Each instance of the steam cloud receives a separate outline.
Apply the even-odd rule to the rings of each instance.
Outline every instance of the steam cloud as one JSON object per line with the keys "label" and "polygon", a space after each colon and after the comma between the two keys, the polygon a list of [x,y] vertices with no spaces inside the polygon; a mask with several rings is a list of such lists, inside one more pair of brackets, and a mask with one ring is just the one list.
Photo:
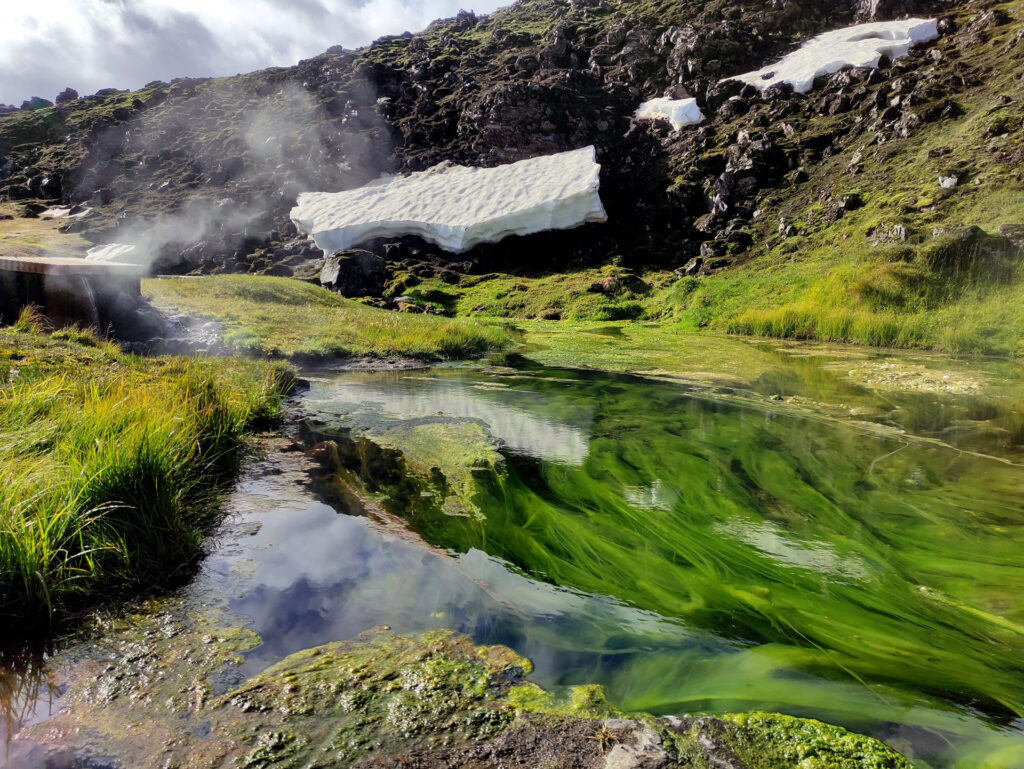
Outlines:
{"label": "steam cloud", "polygon": [[[122,141],[97,142],[92,166],[100,166],[122,153],[122,146],[151,160],[174,156],[174,168],[157,167],[134,183],[149,186],[166,199],[167,214],[156,217],[125,217],[106,241],[135,246],[132,251],[93,251],[92,258],[133,262],[158,271],[190,269],[205,256],[228,256],[266,239],[280,221],[284,221],[299,192],[310,190],[338,190],[361,184],[387,170],[391,154],[384,123],[375,111],[376,91],[369,83],[346,78],[346,96],[334,119],[325,119],[325,110],[316,97],[292,81],[283,81],[249,110],[236,111],[234,105],[240,104],[239,83],[224,83],[196,98],[173,99],[132,122]],[[83,203],[96,192],[96,181],[87,174],[73,195]],[[211,108],[227,105],[231,127],[225,138],[219,113],[211,118]],[[204,182],[194,189],[181,189],[181,176],[198,175]],[[211,133],[222,137],[216,145],[204,146]],[[217,121],[217,130],[212,130],[203,121]]]}

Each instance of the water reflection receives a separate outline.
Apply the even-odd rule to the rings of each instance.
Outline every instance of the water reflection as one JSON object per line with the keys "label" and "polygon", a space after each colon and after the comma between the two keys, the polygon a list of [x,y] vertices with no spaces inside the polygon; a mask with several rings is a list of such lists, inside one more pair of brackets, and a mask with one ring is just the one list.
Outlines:
{"label": "water reflection", "polygon": [[0,654],[0,767],[7,766],[14,767],[35,765],[39,755],[35,747],[11,739],[24,724],[43,720],[55,712],[58,695],[52,685],[45,658],[42,653],[28,651],[17,654]]}
{"label": "water reflection", "polygon": [[[619,706],[662,713],[767,709],[820,718],[879,736],[928,767],[1024,766],[1024,738],[1011,717],[1020,701],[1024,647],[1024,513],[1020,469],[931,444],[795,417],[769,404],[757,409],[691,393],[676,385],[569,371],[462,371],[409,374],[353,374],[317,379],[299,406],[312,421],[345,431],[392,434],[395,425],[426,420],[479,423],[504,443],[502,467],[474,475],[480,520],[440,515],[427,498],[409,524],[427,543],[368,514],[352,498],[335,508],[269,460],[249,469],[228,504],[237,513],[184,600],[213,613],[219,606],[263,637],[234,677],[250,676],[295,651],[386,624],[402,634],[447,627],[483,643],[505,643],[535,662],[534,680],[547,688],[600,682]],[[942,420],[908,395],[900,409],[941,432]],[[415,511],[418,486],[410,485],[375,500]],[[943,405],[957,417],[968,407]]]}
{"label": "water reflection", "polygon": [[[349,377],[342,400],[333,399],[338,383],[318,383],[311,397],[344,425],[372,425],[374,408],[391,421],[427,412],[393,407],[414,389],[420,403],[445,402],[453,390],[472,400],[501,399],[514,386],[519,407],[547,420],[560,414],[587,413],[589,437],[587,455],[572,465],[519,449],[492,473],[477,473],[474,502],[483,520],[452,517],[398,488],[372,487],[381,500],[431,543],[460,555],[481,551],[531,577],[591,596],[607,596],[656,617],[675,637],[651,639],[644,628],[574,622],[543,644],[507,637],[527,654],[551,655],[549,644],[563,649],[558,673],[540,665],[542,683],[603,682],[619,704],[661,712],[763,708],[824,718],[897,741],[903,750],[942,767],[996,744],[1006,753],[994,765],[1024,757],[1022,735],[1000,725],[1022,709],[1024,634],[1017,620],[1024,612],[1024,477],[1017,467],[916,437],[891,422],[891,400],[899,400],[899,415],[938,435],[976,406],[920,394],[885,395],[874,412],[886,415],[879,425],[834,417],[736,399],[729,390],[702,395],[680,387],[620,376],[552,370],[497,371]],[[981,442],[981,454],[1001,452],[1001,445]]]}
{"label": "water reflection", "polygon": [[401,376],[390,378],[385,387],[374,386],[372,376],[358,381],[316,380],[308,404],[323,413],[343,414],[357,422],[385,415],[409,419],[442,416],[482,421],[491,434],[511,450],[550,461],[579,466],[588,453],[588,431],[592,417],[590,409],[569,402],[564,412],[553,411],[545,396],[532,391],[498,383],[449,377]]}
{"label": "water reflection", "polygon": [[[475,548],[456,556],[436,551],[383,530],[368,518],[342,514],[310,497],[300,488],[272,477],[246,479],[237,493],[251,510],[230,545],[222,546],[210,557],[189,592],[200,603],[208,603],[211,596],[222,596],[233,615],[259,633],[264,643],[247,654],[238,677],[247,677],[289,654],[314,645],[352,636],[370,627],[385,624],[404,634],[446,628],[471,635],[481,643],[506,643],[534,659],[541,676],[554,685],[560,683],[560,673],[590,651],[604,653],[609,638],[643,637],[645,643],[659,640],[677,645],[690,635],[675,623],[604,596],[589,595],[536,581],[509,568],[507,564]],[[699,641],[706,648],[710,638]],[[713,644],[725,650],[729,644]]]}

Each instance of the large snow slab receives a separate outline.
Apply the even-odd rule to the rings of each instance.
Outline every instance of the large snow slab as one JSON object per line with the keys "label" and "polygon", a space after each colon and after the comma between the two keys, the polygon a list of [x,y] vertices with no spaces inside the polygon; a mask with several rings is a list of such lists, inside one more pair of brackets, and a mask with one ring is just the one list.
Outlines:
{"label": "large snow slab", "polygon": [[704,117],[695,99],[681,99],[655,98],[642,103],[636,112],[635,117],[639,119],[663,119],[669,121],[676,131],[685,126],[700,123]]}
{"label": "large snow slab", "polygon": [[408,176],[383,178],[360,188],[337,193],[309,192],[300,194],[290,215],[297,228],[310,236],[325,253],[344,250],[374,238],[416,234],[450,252],[461,253],[481,243],[496,242],[509,235],[524,235],[547,230],[572,228],[590,222],[603,222],[607,218],[599,196],[599,167],[593,146],[572,151],[534,158],[493,168],[476,168],[445,164]]}
{"label": "large snow slab", "polygon": [[751,84],[762,91],[775,84],[785,82],[791,84],[796,92],[805,93],[811,90],[816,77],[825,76],[849,67],[877,67],[883,54],[894,60],[905,55],[914,44],[931,41],[938,37],[937,20],[913,18],[908,20],[866,23],[828,32],[806,41],[800,48],[774,64],[757,71],[728,78]]}

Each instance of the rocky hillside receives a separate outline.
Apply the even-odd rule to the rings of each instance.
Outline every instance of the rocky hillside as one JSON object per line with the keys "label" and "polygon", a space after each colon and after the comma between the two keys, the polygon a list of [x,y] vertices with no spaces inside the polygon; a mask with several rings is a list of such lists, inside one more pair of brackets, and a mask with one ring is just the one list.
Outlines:
{"label": "rocky hillside", "polygon": [[[941,223],[992,225],[991,218],[952,215],[989,202],[966,197],[1004,184],[1020,208],[1022,141],[1021,67],[1024,50],[1020,3],[881,0],[522,0],[485,18],[466,13],[432,24],[424,33],[386,37],[357,52],[335,48],[296,65],[226,78],[151,83],[138,92],[108,91],[77,99],[66,93],[55,107],[36,101],[0,115],[0,195],[26,203],[28,213],[59,202],[92,209],[67,225],[93,242],[135,242],[158,255],[157,269],[166,272],[258,272],[303,276],[317,273],[321,254],[295,230],[287,215],[299,191],[349,189],[387,172],[421,170],[442,161],[488,166],[593,144],[602,167],[601,193],[610,221],[571,231],[510,238],[454,258],[412,238],[368,244],[390,267],[359,268],[373,279],[356,281],[355,294],[381,294],[388,280],[443,268],[444,281],[455,286],[468,275],[497,272],[524,274],[610,264],[642,270],[679,270],[678,277],[715,275],[772,254],[774,268],[823,245],[818,236],[859,208],[878,219],[856,238],[876,244],[917,243]],[[724,78],[759,68],[813,34],[865,20],[910,14],[939,16],[941,39],[877,70],[852,69],[821,80],[806,96],[778,86],[763,93]],[[696,97],[708,120],[676,132],[666,123],[632,119],[640,102],[658,96]],[[704,326],[689,306],[696,286],[684,282],[665,302]],[[1020,237],[991,245],[999,261],[1015,253]],[[908,161],[907,151],[927,146],[929,162]],[[893,194],[898,185],[919,191],[911,202]],[[967,235],[969,251],[978,250],[977,235]]]}

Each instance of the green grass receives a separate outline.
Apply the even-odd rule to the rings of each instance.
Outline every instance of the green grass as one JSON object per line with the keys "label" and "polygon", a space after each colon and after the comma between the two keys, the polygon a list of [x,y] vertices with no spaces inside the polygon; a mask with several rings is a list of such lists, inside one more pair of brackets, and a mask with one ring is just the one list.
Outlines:
{"label": "green grass", "polygon": [[[669,282],[670,273],[653,276],[654,285],[622,279],[630,272],[611,265],[600,268],[533,276],[517,276],[498,274],[465,277],[456,285],[449,285],[436,278],[421,280],[400,273],[394,277],[395,289],[415,302],[441,313],[462,316],[585,321],[611,321],[637,319],[648,314],[646,306],[654,288]],[[605,279],[612,279],[611,290],[604,292],[593,291],[590,286]]]}
{"label": "green grass", "polygon": [[[1024,223],[1024,175],[1020,171],[1024,150],[1024,113],[1019,100],[1004,103],[1002,97],[1019,90],[1021,47],[1007,47],[1022,26],[1024,3],[1018,0],[999,4],[1014,20],[991,30],[982,44],[971,47],[970,64],[986,74],[972,86],[934,93],[918,106],[921,113],[952,97],[963,114],[924,124],[907,138],[888,133],[880,144],[864,129],[864,114],[858,111],[837,115],[812,114],[795,120],[795,137],[787,138],[773,120],[765,130],[781,148],[798,149],[802,136],[833,134],[844,137],[840,150],[805,168],[809,180],[768,190],[758,201],[762,214],[749,225],[755,244],[732,267],[709,276],[677,280],[668,269],[642,275],[651,290],[608,295],[589,293],[588,285],[616,270],[612,267],[543,276],[498,274],[464,278],[455,286],[437,280],[411,281],[401,289],[415,300],[452,314],[591,321],[631,319],[669,321],[683,330],[707,329],[738,334],[849,342],[885,347],[936,349],[957,354],[1020,355],[1024,336],[1024,270],[1020,254],[1007,254],[990,264],[981,264],[940,231],[975,225],[994,235],[1000,226]],[[881,225],[904,225],[909,235],[905,244],[872,245],[871,233]],[[944,55],[943,68],[962,58],[955,38],[942,38],[933,47]],[[830,203],[852,195],[861,203],[836,221],[825,215]],[[709,153],[721,153],[724,140],[750,121],[747,116],[715,127],[720,140]],[[940,188],[938,177],[953,172],[961,181],[954,189]],[[797,229],[794,237],[779,237],[780,216]],[[680,157],[681,171],[709,157]],[[964,6],[957,21],[964,26],[974,10]],[[860,156],[856,175],[849,171],[855,154]],[[644,254],[633,254],[631,262],[642,263]]]}
{"label": "green grass", "polygon": [[225,342],[232,350],[262,355],[309,358],[357,356],[450,359],[468,357],[508,346],[512,340],[502,328],[467,320],[385,311],[347,299],[314,285],[287,278],[241,275],[224,275],[199,278],[169,278],[144,281],[143,292],[159,306],[173,306],[196,316],[215,318],[226,326]]}
{"label": "green grass", "polygon": [[68,330],[49,335],[26,315],[18,327],[0,330],[0,617],[0,635],[20,636],[101,599],[159,585],[187,572],[201,553],[201,540],[217,517],[216,492],[237,468],[247,428],[276,414],[280,398],[292,381],[291,371],[280,364],[238,359],[143,358],[127,355],[87,332]]}
{"label": "green grass", "polygon": [[[1024,149],[1020,103],[1002,104],[1000,95],[1013,91],[1019,74],[1020,52],[1007,55],[1005,45],[1021,27],[1024,5],[1019,0],[1001,5],[1016,20],[993,31],[984,44],[972,48],[970,62],[988,73],[978,85],[951,95],[962,109],[962,117],[926,124],[907,138],[892,137],[878,145],[863,137],[846,143],[843,150],[808,170],[810,180],[798,187],[780,190],[777,201],[766,206],[757,226],[756,243],[740,266],[706,278],[680,280],[651,302],[685,328],[709,328],[736,333],[854,342],[878,346],[933,348],[955,353],[1019,354],[1024,331],[1024,275],[1018,254],[985,265],[940,232],[975,225],[994,235],[1001,225],[1024,223],[1024,196],[1019,161]],[[834,199],[855,194],[864,204],[831,224],[823,215],[827,193]],[[869,235],[878,225],[904,225],[909,235],[905,244],[873,246]],[[852,130],[855,113],[839,116],[813,115],[806,130]],[[797,235],[782,240],[777,233],[779,215],[797,227]],[[953,189],[940,189],[938,176],[953,170],[962,182]],[[942,39],[934,46],[951,59],[958,58],[952,40]],[[994,137],[991,130],[994,120],[1003,120],[1007,133]],[[857,175],[848,171],[855,152],[862,155]]]}

